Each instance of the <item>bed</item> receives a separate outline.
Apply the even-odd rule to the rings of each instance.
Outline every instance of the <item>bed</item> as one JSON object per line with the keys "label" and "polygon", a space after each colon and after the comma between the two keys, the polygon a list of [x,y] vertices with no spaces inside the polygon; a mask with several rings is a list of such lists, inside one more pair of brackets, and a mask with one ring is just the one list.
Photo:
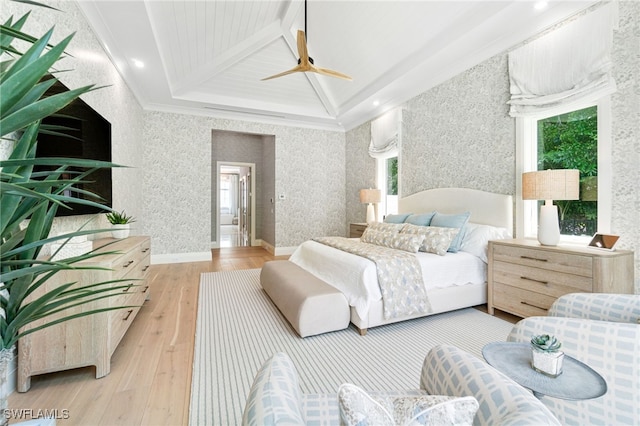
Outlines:
{"label": "bed", "polygon": [[470,212],[458,252],[441,255],[419,252],[415,254],[421,269],[430,307],[429,312],[391,318],[384,314],[384,305],[379,284],[376,264],[372,260],[340,250],[314,240],[306,241],[295,250],[289,260],[341,291],[348,300],[351,310],[351,321],[364,335],[369,328],[415,318],[483,304],[487,302],[487,270],[486,247],[488,239],[511,238],[513,227],[513,196],[462,188],[438,188],[420,192],[399,200],[399,213],[414,214],[433,212],[448,215]]}

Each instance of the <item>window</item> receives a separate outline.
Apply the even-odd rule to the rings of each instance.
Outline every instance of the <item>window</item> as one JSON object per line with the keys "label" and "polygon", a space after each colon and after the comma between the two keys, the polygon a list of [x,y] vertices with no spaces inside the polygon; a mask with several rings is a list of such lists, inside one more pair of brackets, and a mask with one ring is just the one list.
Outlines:
{"label": "window", "polygon": [[[569,111],[555,111],[551,115],[517,119],[517,125],[523,142],[521,171],[556,169],[580,169],[580,200],[553,200],[558,207],[561,235],[564,240],[584,236],[591,236],[596,232],[608,232],[610,225],[610,192],[604,189],[610,187],[611,168],[609,151],[610,147],[610,117],[608,97],[600,102]],[[517,224],[522,228],[517,234],[527,237],[536,237],[539,207],[544,201],[521,201],[518,210],[523,220]]]}
{"label": "window", "polygon": [[379,210],[378,214],[379,218],[383,217],[389,214],[394,214],[398,212],[398,156],[387,158],[380,158],[377,160],[378,180],[378,187],[381,188],[381,201],[379,205]]}

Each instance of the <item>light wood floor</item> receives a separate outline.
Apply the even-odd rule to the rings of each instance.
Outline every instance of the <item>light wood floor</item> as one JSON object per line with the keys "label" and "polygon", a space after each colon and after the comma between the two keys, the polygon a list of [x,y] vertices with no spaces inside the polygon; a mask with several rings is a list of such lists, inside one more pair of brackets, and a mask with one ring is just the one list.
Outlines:
{"label": "light wood floor", "polygon": [[[73,425],[188,425],[192,365],[199,279],[202,272],[237,270],[259,268],[267,261],[276,259],[262,248],[226,248],[213,251],[213,260],[209,262],[153,265],[150,272],[151,300],[147,301],[113,355],[110,374],[100,379],[95,379],[95,369],[91,367],[32,377],[32,388],[26,393],[14,392],[9,398],[9,409],[42,410],[54,411],[58,415],[57,424],[62,426]],[[518,318],[507,315],[502,318],[514,322]],[[15,423],[20,419],[11,419],[9,423]]]}
{"label": "light wood floor", "polygon": [[[25,393],[13,392],[8,401],[10,409],[33,410],[34,415],[40,410],[48,410],[57,414],[57,425],[188,425],[192,365],[199,279],[202,272],[221,271],[261,268],[265,261],[276,259],[262,248],[226,248],[213,251],[213,261],[207,262],[153,265],[150,270],[151,300],[146,302],[113,355],[110,375],[95,380],[95,367],[89,367],[33,377],[31,389]],[[21,419],[11,419],[11,424]]]}

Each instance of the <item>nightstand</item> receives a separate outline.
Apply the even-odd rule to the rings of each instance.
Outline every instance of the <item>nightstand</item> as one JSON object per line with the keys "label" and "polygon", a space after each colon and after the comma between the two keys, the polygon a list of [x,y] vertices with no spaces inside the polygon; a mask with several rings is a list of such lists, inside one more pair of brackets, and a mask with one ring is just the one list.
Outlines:
{"label": "nightstand", "polygon": [[368,225],[365,223],[352,223],[350,224],[350,228],[349,237],[352,238],[360,238],[364,232]]}
{"label": "nightstand", "polygon": [[535,240],[527,239],[489,241],[488,250],[488,313],[493,314],[496,308],[522,317],[535,316],[546,316],[548,310],[556,299],[564,294],[577,292],[596,293],[613,293],[632,294],[634,285],[633,252],[626,250],[609,251],[586,247],[566,245],[556,246],[542,246]]}

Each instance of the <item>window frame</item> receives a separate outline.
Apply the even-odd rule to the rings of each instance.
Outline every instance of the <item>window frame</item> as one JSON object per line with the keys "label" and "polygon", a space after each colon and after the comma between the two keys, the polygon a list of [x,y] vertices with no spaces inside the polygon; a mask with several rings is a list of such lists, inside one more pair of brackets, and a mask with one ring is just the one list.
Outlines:
{"label": "window frame", "polygon": [[397,158],[398,166],[397,170],[398,172],[398,192],[397,197],[400,198],[401,188],[400,175],[401,177],[401,167],[400,154],[394,154],[388,156],[376,158],[376,178],[377,186],[381,191],[381,201],[376,206],[376,221],[382,221],[385,216],[389,214],[398,213],[396,212],[387,212],[387,161],[392,158]]}
{"label": "window frame", "polygon": [[[542,113],[525,117],[516,117],[516,227],[515,234],[517,238],[537,238],[538,204],[536,200],[522,201],[522,173],[537,170],[537,122],[542,119],[586,108],[592,106],[596,106],[598,113],[597,121],[598,129],[598,206],[597,231],[603,233],[611,233],[612,205],[612,127],[611,98],[609,95],[598,99],[589,99],[549,109]],[[567,243],[573,242],[582,244],[589,240],[592,236],[574,236],[563,234],[560,241]]]}

